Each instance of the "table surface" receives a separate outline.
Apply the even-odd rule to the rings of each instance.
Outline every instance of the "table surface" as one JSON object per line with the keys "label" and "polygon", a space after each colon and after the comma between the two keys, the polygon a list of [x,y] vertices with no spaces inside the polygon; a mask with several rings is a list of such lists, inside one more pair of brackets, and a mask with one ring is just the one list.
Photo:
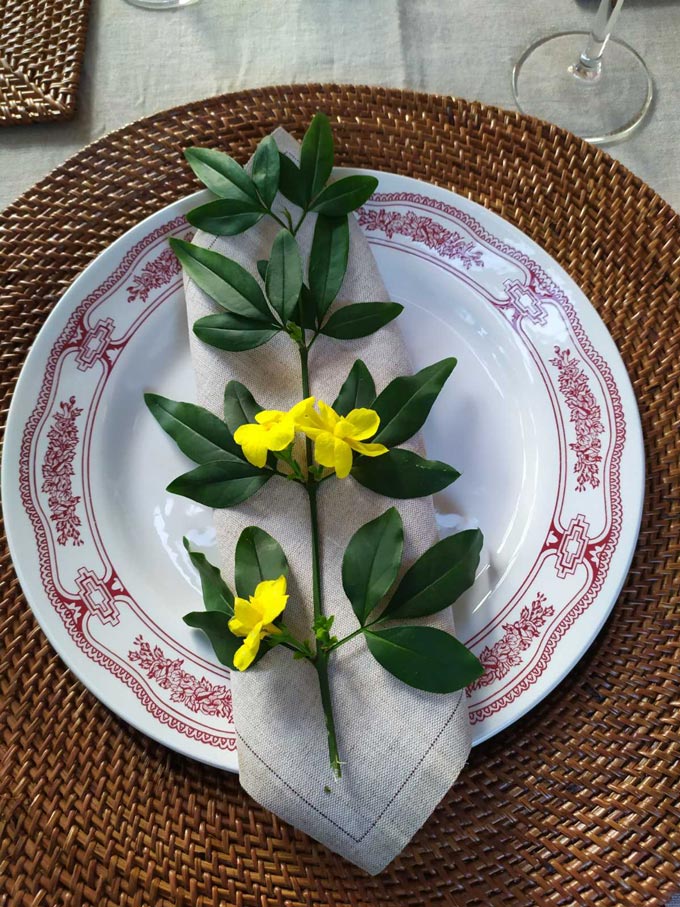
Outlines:
{"label": "table surface", "polygon": [[[172,164],[189,141],[204,145],[219,135],[246,154],[279,113],[296,132],[308,123],[321,98],[331,118],[339,118],[341,159],[450,185],[516,224],[571,274],[604,318],[634,384],[646,441],[646,497],[638,551],[611,620],[577,669],[523,721],[472,751],[466,771],[406,852],[380,876],[371,879],[279,821],[246,796],[236,778],[176,756],[115,718],[75,678],[51,649],[21,596],[5,546],[0,546],[0,585],[4,591],[0,630],[7,708],[0,709],[0,791],[0,865],[6,868],[8,905],[63,903],[109,907],[203,907],[225,903],[251,907],[395,904],[410,907],[429,899],[453,905],[526,904],[662,907],[678,889],[680,809],[678,802],[678,703],[677,566],[680,549],[680,396],[680,269],[678,217],[647,187],[607,155],[591,154],[571,135],[482,105],[401,91],[291,87],[220,96],[152,116],[98,142],[4,218],[3,268],[10,276],[3,299],[3,331],[0,335],[0,412],[5,412],[26,351],[61,292],[98,252],[140,218],[192,190],[192,174]],[[84,342],[74,322],[73,345]]]}
{"label": "table surface", "polygon": [[[444,3],[439,0],[280,0],[265,5],[235,0],[200,0],[198,4],[171,11],[148,11],[119,0],[98,0],[92,7],[77,115],[71,122],[0,128],[0,157],[4,176],[0,184],[0,209],[6,206],[69,156],[106,133],[156,111],[197,99],[240,89],[279,84],[318,82],[370,84],[445,94],[513,108],[510,76],[513,62],[530,42],[554,31],[587,28],[596,6],[595,0],[527,0],[510,4],[472,0]],[[680,0],[627,0],[616,34],[634,46],[647,61],[655,81],[656,98],[645,126],[630,140],[606,149],[656,190],[667,201],[680,211],[680,132],[677,40],[680,35]]]}

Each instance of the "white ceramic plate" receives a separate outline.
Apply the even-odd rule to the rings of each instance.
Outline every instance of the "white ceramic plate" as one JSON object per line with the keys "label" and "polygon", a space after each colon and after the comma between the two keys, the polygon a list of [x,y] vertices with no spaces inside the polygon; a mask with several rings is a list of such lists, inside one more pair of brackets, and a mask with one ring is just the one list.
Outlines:
{"label": "white ceramic plate", "polygon": [[[442,189],[393,175],[378,174],[380,190],[358,216],[392,296],[407,307],[400,320],[415,369],[452,354],[460,361],[428,420],[425,436],[429,456],[455,464],[464,477],[435,499],[442,533],[470,524],[483,527],[486,545],[475,587],[455,606],[458,633],[486,665],[486,674],[467,692],[474,742],[485,740],[526,713],[562,679],[587,649],[613,606],[624,581],[637,540],[643,495],[643,452],[639,416],[630,383],[612,339],[587,299],[556,263],[522,233],[485,209]],[[190,234],[183,215],[201,200],[200,193],[167,207],[128,232],[93,262],[66,293],[45,324],[27,360],[10,409],[1,483],[10,548],[24,593],[50,641],[76,675],[103,703],[140,730],[185,755],[237,771],[229,673],[216,663],[205,638],[182,623],[181,614],[201,607],[199,584],[180,541],[184,533],[214,558],[211,511],[163,491],[168,481],[188,467],[145,409],[141,395],[148,388],[177,400],[194,398],[180,272],[166,239]]]}

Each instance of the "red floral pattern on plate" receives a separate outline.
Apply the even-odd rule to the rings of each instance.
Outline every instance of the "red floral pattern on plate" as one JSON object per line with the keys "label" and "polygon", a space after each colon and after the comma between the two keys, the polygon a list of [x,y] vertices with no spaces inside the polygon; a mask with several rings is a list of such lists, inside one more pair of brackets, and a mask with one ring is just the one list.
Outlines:
{"label": "red floral pattern on plate", "polygon": [[602,460],[601,451],[601,441],[599,437],[605,430],[601,420],[601,410],[588,384],[588,378],[568,349],[563,350],[556,346],[554,358],[549,361],[559,370],[558,384],[570,412],[570,422],[575,425],[576,440],[569,445],[576,455],[574,470],[577,476],[576,491],[583,492],[587,483],[594,489],[600,485],[599,466]]}
{"label": "red floral pattern on plate", "polygon": [[484,647],[479,657],[485,673],[468,687],[468,693],[499,680],[508,674],[512,667],[520,665],[522,661],[521,653],[530,647],[533,641],[541,636],[540,631],[548,618],[554,614],[554,607],[545,604],[546,596],[539,592],[531,605],[522,607],[519,621],[502,625],[504,635],[490,647]]}
{"label": "red floral pattern on plate", "polygon": [[411,211],[405,214],[399,212],[361,208],[358,213],[358,223],[366,232],[381,231],[391,240],[396,233],[409,238],[414,242],[419,242],[434,250],[441,256],[451,260],[458,260],[467,271],[471,266],[484,267],[481,249],[475,247],[475,243],[465,240],[460,233],[450,230],[427,215],[418,215]]}
{"label": "red floral pattern on plate", "polygon": [[168,248],[142,268],[140,273],[134,276],[132,285],[127,287],[128,297],[127,302],[131,303],[139,299],[143,302],[147,301],[152,290],[157,289],[169,283],[180,271],[180,265],[172,249]]}
{"label": "red floral pattern on plate", "polygon": [[168,658],[158,645],[151,646],[141,635],[135,638],[134,644],[137,648],[129,651],[129,661],[138,663],[145,672],[148,678],[154,680],[164,690],[170,691],[170,701],[180,703],[193,712],[223,718],[230,724],[233,723],[232,698],[231,690],[222,685],[214,685],[204,677],[198,678],[183,669],[184,660]]}
{"label": "red floral pattern on plate", "polygon": [[79,530],[82,522],[75,511],[81,498],[73,494],[71,478],[75,473],[73,466],[79,438],[76,420],[82,413],[82,409],[76,406],[75,396],[71,396],[69,400],[60,402],[58,411],[53,414],[53,425],[49,430],[47,436],[49,442],[42,468],[43,483],[40,490],[47,494],[50,517],[57,529],[57,543],[64,547],[70,539],[75,546],[83,545]]}

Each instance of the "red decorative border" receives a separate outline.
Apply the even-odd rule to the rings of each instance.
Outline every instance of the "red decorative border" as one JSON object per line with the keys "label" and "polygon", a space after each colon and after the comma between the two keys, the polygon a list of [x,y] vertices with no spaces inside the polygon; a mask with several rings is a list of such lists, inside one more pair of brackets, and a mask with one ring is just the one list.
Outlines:
{"label": "red decorative border", "polygon": [[482,257],[482,250],[476,247],[474,243],[466,242],[460,233],[449,230],[428,216],[418,215],[411,211],[404,214],[397,212],[389,212],[382,209],[378,211],[363,207],[358,211],[358,223],[365,232],[382,231],[389,240],[396,234],[410,238],[414,242],[420,242],[449,260],[458,260],[467,271],[473,266],[483,268],[484,264]]}
{"label": "red decorative border", "polygon": [[504,635],[493,646],[484,648],[478,657],[484,668],[484,674],[467,688],[468,693],[501,679],[509,673],[512,667],[522,664],[521,653],[528,649],[536,639],[540,638],[540,630],[548,618],[554,615],[554,607],[545,604],[546,597],[543,593],[539,593],[530,605],[522,608],[519,620],[512,623],[503,624]]}
{"label": "red decorative border", "polygon": [[605,430],[601,420],[601,411],[589,386],[588,379],[569,349],[562,350],[559,346],[555,346],[555,357],[549,360],[559,371],[558,382],[559,388],[570,411],[570,422],[575,425],[576,440],[569,445],[576,455],[574,470],[577,476],[576,491],[583,492],[587,483],[594,489],[600,485],[599,466],[602,460],[601,451],[602,444],[599,437]]}
{"label": "red decorative border", "polygon": [[75,474],[73,464],[79,439],[76,420],[82,413],[82,409],[76,406],[75,396],[71,396],[68,401],[62,401],[59,405],[59,410],[52,415],[53,423],[47,434],[48,445],[42,467],[43,482],[40,490],[47,494],[50,519],[54,522],[57,532],[57,543],[63,547],[70,539],[75,546],[83,545],[79,529],[81,522],[76,510],[81,498],[73,494],[71,478]]}
{"label": "red decorative border", "polygon": [[[520,322],[525,315],[533,322],[543,323],[542,303],[551,302],[559,307],[569,321],[574,335],[586,357],[604,381],[611,403],[614,416],[614,446],[611,458],[610,484],[611,500],[611,525],[606,538],[601,541],[598,566],[594,573],[594,580],[589,589],[552,630],[545,642],[538,661],[526,675],[496,700],[481,707],[471,708],[469,713],[471,724],[477,724],[508,706],[537,681],[549,665],[553,653],[559,641],[578,618],[588,609],[601,590],[621,533],[623,508],[621,496],[620,468],[626,436],[626,422],[619,392],[608,364],[592,345],[582,326],[573,304],[533,259],[489,233],[470,215],[448,204],[417,193],[374,193],[365,209],[387,204],[404,203],[423,206],[438,212],[464,226],[483,243],[522,266],[529,275],[529,285],[521,289],[530,292],[531,308],[518,302],[518,293],[510,292],[516,288],[506,286],[511,302],[491,303],[500,309],[515,309],[511,323],[516,332],[520,333]],[[524,341],[528,342],[526,335],[522,334]],[[550,546],[546,539],[545,548]]]}
{"label": "red decorative border", "polygon": [[128,297],[127,302],[131,303],[139,299],[146,303],[152,290],[157,289],[167,284],[181,272],[180,264],[171,248],[164,250],[154,259],[145,265],[139,274],[134,276],[132,284],[127,287]]}
{"label": "red decorative border", "polygon": [[232,691],[225,686],[213,684],[204,677],[198,678],[183,669],[184,659],[169,659],[158,645],[151,646],[140,634],[134,641],[135,648],[131,649],[128,656],[130,661],[138,663],[148,677],[158,683],[161,689],[170,691],[170,700],[182,704],[193,712],[223,718],[229,723],[233,724]]}
{"label": "red decorative border", "polygon": [[37,549],[41,581],[47,597],[62,621],[66,630],[81,651],[92,661],[105,669],[129,688],[149,713],[163,724],[192,740],[224,750],[233,751],[237,748],[234,732],[225,736],[208,733],[183,722],[160,707],[128,669],[94,647],[85,636],[83,629],[87,609],[83,601],[77,602],[63,598],[54,581],[49,545],[41,517],[31,495],[30,475],[31,451],[34,437],[48,407],[57,366],[64,352],[70,347],[81,350],[84,338],[90,336],[84,320],[92,307],[123,281],[135,263],[152,244],[187,224],[183,215],[158,228],[136,243],[109,277],[80,303],[70,317],[51,349],[37,401],[24,429],[20,451],[19,468],[19,487],[22,502],[33,528]]}

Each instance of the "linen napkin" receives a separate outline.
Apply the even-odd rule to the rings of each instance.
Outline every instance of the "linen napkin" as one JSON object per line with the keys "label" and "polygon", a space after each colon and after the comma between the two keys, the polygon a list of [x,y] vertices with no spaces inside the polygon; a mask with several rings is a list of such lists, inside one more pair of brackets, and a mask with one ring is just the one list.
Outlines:
{"label": "linen napkin", "polygon": [[[373,875],[381,871],[407,844],[455,781],[469,753],[470,735],[464,692],[442,695],[418,692],[393,677],[374,660],[360,636],[338,649],[330,659],[330,682],[343,778],[337,780],[330,770],[325,726],[316,673],[308,662],[292,660],[291,653],[277,648],[244,673],[232,672],[231,679],[241,785],[258,803]],[[404,568],[438,540],[431,498],[396,502],[366,490],[351,478],[326,482],[319,491],[324,613],[336,615],[333,633],[341,638],[359,626],[341,585],[341,563],[346,544],[359,527],[396,505],[402,515],[405,535]],[[312,616],[311,540],[307,496],[301,486],[274,478],[248,501],[232,509],[214,511],[223,574],[231,581],[236,541],[244,528],[254,524],[266,530],[281,544],[290,564],[289,602],[283,618],[303,638],[309,638]],[[234,378],[247,386],[262,407],[285,410],[302,399],[298,350],[284,333],[254,351],[227,354],[203,343],[190,331],[192,356],[200,404],[221,416],[225,383]],[[355,359],[361,358],[374,376],[378,392],[395,377],[411,371],[396,321],[366,339],[342,342],[320,336],[310,351],[311,394],[332,404]],[[366,239],[350,215],[350,258],[339,301],[386,301],[388,297]],[[193,242],[227,255],[256,275],[255,261],[267,257],[279,227],[268,218],[237,237],[219,238],[198,232]],[[219,309],[192,281],[185,280],[189,324]],[[315,218],[309,215],[297,237],[305,261],[311,246]],[[274,135],[280,150],[297,161],[299,146],[287,133],[278,129]],[[453,632],[450,610],[426,621]]]}

